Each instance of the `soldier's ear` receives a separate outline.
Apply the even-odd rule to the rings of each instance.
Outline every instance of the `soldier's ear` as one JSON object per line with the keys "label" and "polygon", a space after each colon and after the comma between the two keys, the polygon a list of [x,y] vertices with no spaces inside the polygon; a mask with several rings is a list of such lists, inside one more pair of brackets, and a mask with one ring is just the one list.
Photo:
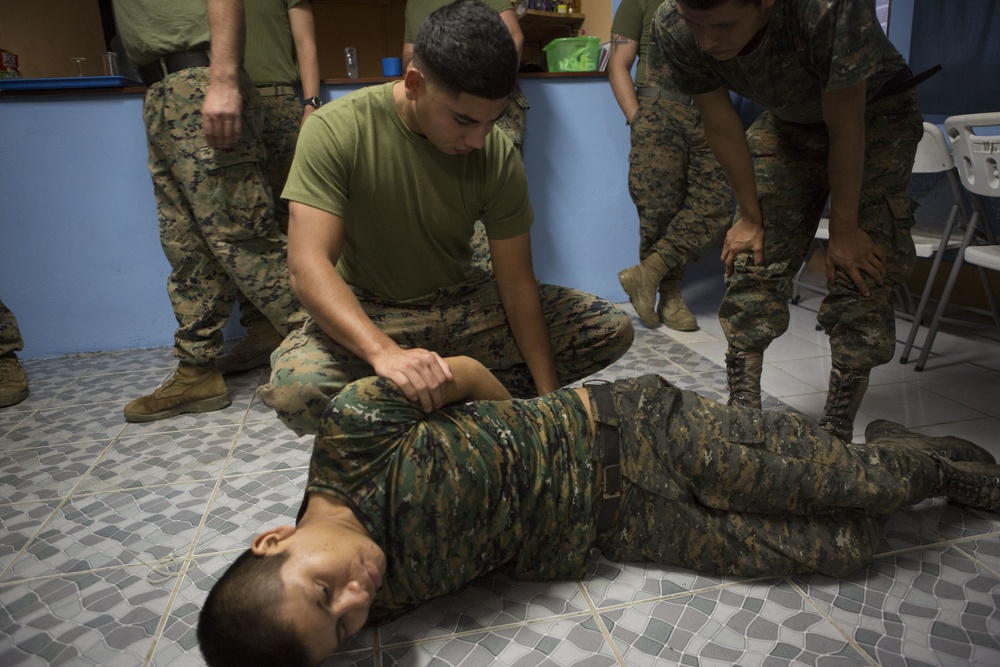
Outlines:
{"label": "soldier's ear", "polygon": [[288,546],[286,541],[295,534],[296,530],[294,526],[286,525],[269,529],[257,535],[253,540],[251,546],[251,551],[257,556],[267,556],[276,554],[282,552]]}

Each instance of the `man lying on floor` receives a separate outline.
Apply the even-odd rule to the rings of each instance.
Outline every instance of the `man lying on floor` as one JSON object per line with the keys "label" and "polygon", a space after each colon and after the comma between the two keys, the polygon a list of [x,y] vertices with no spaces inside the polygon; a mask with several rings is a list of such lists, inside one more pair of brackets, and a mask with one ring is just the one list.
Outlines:
{"label": "man lying on floor", "polygon": [[820,573],[840,578],[870,563],[888,516],[904,506],[941,494],[956,503],[1000,512],[1000,468],[990,453],[958,437],[926,437],[884,420],[869,425],[865,444],[850,444],[834,437],[804,417],[722,405],[675,387],[657,375],[557,390],[540,398],[513,400],[493,375],[476,360],[449,357],[453,378],[447,386],[448,405],[428,413],[409,401],[392,381],[374,376],[353,382],[332,399],[324,413],[312,455],[305,497],[295,526],[276,527],[259,535],[212,589],[199,618],[198,638],[209,665],[311,665],[319,662],[367,624],[379,624],[429,600],[453,592],[493,569],[523,580],[578,580],[595,546],[610,560],[649,562],[717,574],[751,576]]}

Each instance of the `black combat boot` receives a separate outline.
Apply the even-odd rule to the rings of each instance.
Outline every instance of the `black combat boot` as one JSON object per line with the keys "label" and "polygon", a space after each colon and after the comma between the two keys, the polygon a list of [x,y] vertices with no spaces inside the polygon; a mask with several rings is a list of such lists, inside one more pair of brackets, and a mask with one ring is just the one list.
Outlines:
{"label": "black combat boot", "polygon": [[886,444],[902,446],[953,461],[992,464],[996,463],[995,458],[990,452],[970,441],[953,436],[927,436],[910,430],[897,423],[886,420],[874,420],[865,429],[865,442],[871,444]]}
{"label": "black combat boot", "polygon": [[728,405],[745,407],[757,409],[761,409],[761,381],[763,358],[763,354],[759,353],[734,350],[730,348],[726,354],[727,379],[729,391]]}
{"label": "black combat boot", "polygon": [[854,420],[859,408],[869,383],[868,372],[846,371],[834,367],[831,371],[828,393],[823,415],[818,424],[832,435],[848,442],[852,442]]}
{"label": "black combat boot", "polygon": [[941,474],[941,484],[934,494],[944,496],[956,504],[983,509],[993,512],[1000,512],[1000,465],[953,461],[932,453],[940,468]]}

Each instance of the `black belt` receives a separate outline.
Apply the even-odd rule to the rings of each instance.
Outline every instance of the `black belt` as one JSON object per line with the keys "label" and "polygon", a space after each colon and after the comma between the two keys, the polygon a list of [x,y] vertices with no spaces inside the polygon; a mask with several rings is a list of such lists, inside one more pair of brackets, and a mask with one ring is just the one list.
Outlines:
{"label": "black belt", "polygon": [[883,85],[881,89],[867,102],[870,103],[901,93],[913,88],[940,71],[943,67],[939,64],[931,67],[918,74],[914,75],[908,66],[905,67]]}
{"label": "black belt", "polygon": [[601,534],[611,528],[617,519],[621,496],[621,482],[619,424],[611,384],[607,383],[585,383],[596,409],[594,447],[592,457],[599,465],[601,484],[595,490],[595,512],[597,533]]}
{"label": "black belt", "polygon": [[295,94],[295,90],[293,86],[288,84],[260,84],[255,86],[259,94],[263,97],[278,96],[291,95]]}
{"label": "black belt", "polygon": [[175,72],[195,67],[205,67],[210,65],[209,53],[206,49],[174,53],[160,58],[156,61],[138,68],[143,83],[148,87],[160,81],[166,76]]}
{"label": "black belt", "polygon": [[694,104],[693,98],[691,96],[653,86],[636,87],[636,93],[638,96],[649,97],[668,100],[690,106]]}

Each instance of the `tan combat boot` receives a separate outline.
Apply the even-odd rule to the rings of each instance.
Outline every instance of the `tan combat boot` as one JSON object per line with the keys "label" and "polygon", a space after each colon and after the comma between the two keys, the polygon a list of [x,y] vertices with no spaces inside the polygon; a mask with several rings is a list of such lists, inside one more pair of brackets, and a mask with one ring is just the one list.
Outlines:
{"label": "tan combat boot", "polygon": [[197,365],[184,362],[180,362],[176,370],[151,394],[134,400],[125,406],[124,413],[126,420],[130,422],[148,422],[164,419],[185,413],[214,411],[228,407],[231,403],[229,393],[222,376],[213,363]]}
{"label": "tan combat boot", "polygon": [[25,400],[29,394],[27,377],[15,354],[0,356],[0,408],[15,405]]}
{"label": "tan combat boot", "polygon": [[266,318],[261,318],[253,321],[248,325],[247,335],[228,353],[216,359],[215,363],[220,372],[225,374],[248,370],[270,364],[270,357],[274,350],[280,345],[284,338]]}
{"label": "tan combat boot", "polygon": [[658,287],[668,270],[666,264],[660,255],[653,253],[639,264],[623,270],[618,273],[618,279],[644,325],[649,328],[656,328],[661,324],[656,311],[656,299]]}
{"label": "tan combat boot", "polygon": [[829,387],[823,416],[819,421],[819,425],[832,435],[848,442],[852,442],[854,420],[858,411],[869,383],[868,372],[849,371],[831,368]]}
{"label": "tan combat boot", "polygon": [[680,292],[678,281],[661,284],[659,290],[660,298],[657,310],[658,319],[670,329],[681,331],[694,331],[698,329],[697,320],[684,301]]}
{"label": "tan combat boot", "polygon": [[762,400],[761,393],[761,382],[763,358],[763,354],[729,349],[726,354],[727,380],[730,393],[727,405],[746,407],[756,409],[761,409]]}

